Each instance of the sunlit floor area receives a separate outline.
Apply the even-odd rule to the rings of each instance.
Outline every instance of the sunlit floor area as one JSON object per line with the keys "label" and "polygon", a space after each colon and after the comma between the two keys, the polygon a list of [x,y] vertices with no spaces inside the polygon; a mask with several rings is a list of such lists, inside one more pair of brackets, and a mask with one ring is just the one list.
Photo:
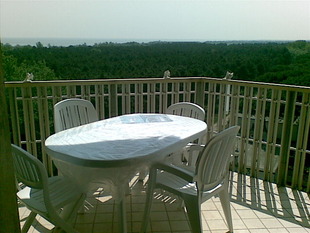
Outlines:
{"label": "sunlit floor area", "polygon": [[[247,176],[235,173],[231,173],[230,181],[232,214],[234,229],[234,233],[244,233],[248,232],[255,233],[282,233],[289,232],[293,233],[306,232],[310,232],[310,205],[309,194],[283,187],[277,187],[277,185]],[[93,195],[89,195],[85,203],[84,210],[78,213],[75,223],[75,228],[82,233],[107,233],[118,232],[118,215],[114,204],[114,200],[107,194],[99,191]],[[148,232],[172,233],[191,233],[190,228],[187,218],[186,212],[181,206],[181,200],[166,192],[159,191],[154,197],[149,225]],[[132,187],[131,193],[126,197],[127,209],[127,227],[129,233],[139,232],[143,215],[144,206],[146,195],[146,185],[142,182],[136,182]],[[204,233],[224,233],[228,231],[225,221],[219,198],[215,197],[202,204],[202,224]],[[54,226],[38,216],[29,232],[51,232]],[[25,207],[19,206],[19,212],[22,226],[29,212]]]}

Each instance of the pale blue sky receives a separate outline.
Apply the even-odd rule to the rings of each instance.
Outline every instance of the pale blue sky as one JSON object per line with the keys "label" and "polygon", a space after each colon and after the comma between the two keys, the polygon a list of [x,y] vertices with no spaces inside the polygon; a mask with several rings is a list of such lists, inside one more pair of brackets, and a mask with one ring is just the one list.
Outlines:
{"label": "pale blue sky", "polygon": [[197,40],[201,41],[220,40],[310,40],[310,0],[290,0],[286,1],[280,0],[170,0],[88,0],[77,1],[68,0],[0,0],[0,38],[14,37],[23,38],[86,38],[158,40],[176,40],[180,41]]}

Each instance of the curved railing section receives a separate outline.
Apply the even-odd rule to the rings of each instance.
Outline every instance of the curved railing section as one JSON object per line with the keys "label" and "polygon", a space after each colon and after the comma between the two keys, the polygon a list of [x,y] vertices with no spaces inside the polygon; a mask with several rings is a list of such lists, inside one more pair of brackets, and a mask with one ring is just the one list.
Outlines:
{"label": "curved railing section", "polygon": [[151,113],[163,113],[169,104],[185,101],[197,103],[205,109],[208,128],[207,138],[229,126],[237,124],[241,126],[236,147],[236,152],[232,168],[236,171],[276,183],[283,186],[287,186],[310,192],[310,140],[309,136],[310,114],[310,87],[301,87],[295,86],[201,77],[188,77],[186,78],[151,78],[88,80],[16,82],[7,82],[5,86],[7,91],[12,136],[12,142],[25,148],[43,161],[50,174],[54,173],[52,163],[44,149],[45,138],[54,133],[53,118],[53,105],[62,99],[71,98],[81,98],[89,100],[94,104],[100,119],[108,118],[119,115],[138,112]]}

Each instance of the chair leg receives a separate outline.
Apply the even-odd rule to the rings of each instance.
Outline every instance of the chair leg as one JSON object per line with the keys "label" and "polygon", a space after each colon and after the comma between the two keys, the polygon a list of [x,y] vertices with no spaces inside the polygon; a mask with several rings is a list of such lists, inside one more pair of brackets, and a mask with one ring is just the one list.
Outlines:
{"label": "chair leg", "polygon": [[82,194],[76,201],[71,203],[72,204],[67,205],[64,209],[60,214],[61,218],[65,220],[67,222],[73,222],[73,221],[76,216],[78,211],[82,206],[86,198],[86,194]]}
{"label": "chair leg", "polygon": [[53,218],[53,222],[52,222],[55,226],[57,231],[55,232],[59,231],[62,232],[62,230],[68,233],[70,232],[71,233],[78,233],[78,231],[76,231],[73,227],[70,222],[67,222],[63,219],[58,216],[57,216]]}
{"label": "chair leg", "polygon": [[147,175],[147,171],[145,170],[141,170],[139,173],[139,181],[143,181]]}
{"label": "chair leg", "polygon": [[28,231],[34,220],[37,214],[35,212],[31,212],[27,218],[25,224],[24,224],[22,229],[21,232],[24,233],[28,232]]}
{"label": "chair leg", "polygon": [[[154,180],[149,180],[146,194],[146,202],[142,221],[141,228],[140,232],[142,233],[146,232],[149,220],[152,203],[154,190]],[[157,170],[152,170],[151,169],[149,178],[151,179],[155,179]]]}
{"label": "chair leg", "polygon": [[197,197],[191,197],[187,198],[184,198],[184,200],[187,212],[191,227],[193,233],[200,233],[202,232],[201,219],[201,207],[200,202]]}
{"label": "chair leg", "polygon": [[148,225],[150,214],[151,207],[152,205],[153,191],[152,189],[152,193],[148,194],[147,195],[145,208],[143,216],[142,225],[141,223],[141,228],[140,232],[142,233],[146,232]]}
{"label": "chair leg", "polygon": [[229,232],[233,232],[233,228],[231,212],[230,202],[229,195],[227,189],[223,189],[219,194],[220,199],[221,203],[225,216],[226,220],[229,230]]}

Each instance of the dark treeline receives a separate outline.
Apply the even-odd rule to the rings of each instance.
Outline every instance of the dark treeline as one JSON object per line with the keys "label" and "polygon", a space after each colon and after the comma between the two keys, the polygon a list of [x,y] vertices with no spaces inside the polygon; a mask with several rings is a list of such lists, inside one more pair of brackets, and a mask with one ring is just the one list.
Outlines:
{"label": "dark treeline", "polygon": [[164,70],[170,70],[172,77],[194,77],[198,76],[213,77],[224,77],[227,71],[234,72],[234,79],[310,86],[310,43],[305,41],[298,41],[289,43],[253,43],[233,44],[223,43],[169,42],[137,43],[133,42],[121,44],[113,43],[104,43],[91,46],[84,45],[63,47],[50,46],[45,47],[39,42],[34,46],[20,46],[2,45],[4,56],[4,73],[7,81],[18,80],[24,80],[27,73],[33,73],[35,80],[74,79],[91,79],[153,77],[163,77]]}

